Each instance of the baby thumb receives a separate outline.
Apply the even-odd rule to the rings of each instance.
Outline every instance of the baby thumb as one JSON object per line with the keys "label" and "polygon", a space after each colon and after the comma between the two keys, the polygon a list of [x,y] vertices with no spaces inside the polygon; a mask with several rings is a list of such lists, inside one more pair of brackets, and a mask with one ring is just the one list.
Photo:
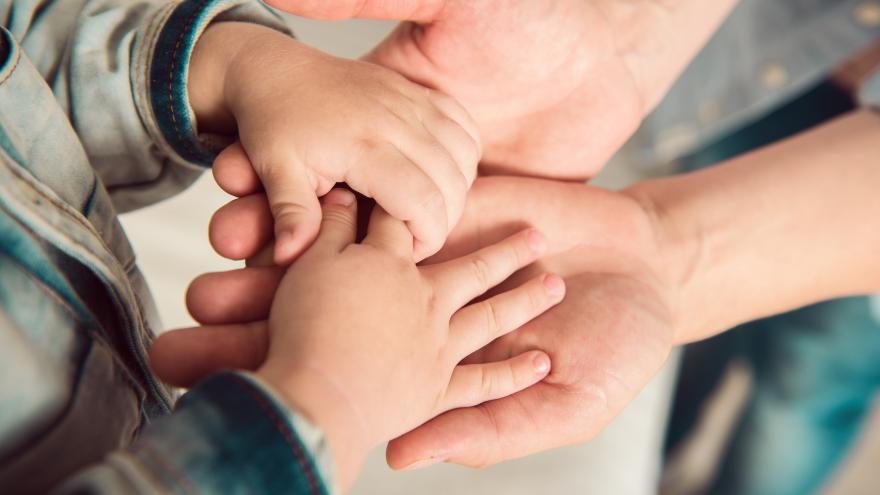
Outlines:
{"label": "baby thumb", "polygon": [[293,262],[314,240],[319,232],[321,219],[321,208],[314,185],[303,168],[284,168],[282,173],[272,172],[270,177],[261,176],[275,224],[275,238],[274,259],[277,265],[285,266]]}

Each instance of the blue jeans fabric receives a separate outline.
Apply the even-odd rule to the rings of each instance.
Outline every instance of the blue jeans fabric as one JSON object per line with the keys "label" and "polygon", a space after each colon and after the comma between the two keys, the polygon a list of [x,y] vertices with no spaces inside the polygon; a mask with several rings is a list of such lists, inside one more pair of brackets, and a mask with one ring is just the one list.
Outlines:
{"label": "blue jeans fabric", "polygon": [[[861,427],[880,383],[880,318],[870,297],[854,297],[820,303],[784,314],[748,323],[715,338],[687,346],[683,360],[681,377],[670,424],[667,451],[675,447],[690,431],[696,421],[700,407],[718,382],[728,364],[735,359],[745,362],[753,372],[754,386],[724,454],[721,467],[709,490],[713,494],[770,495],[799,495],[817,491],[841,461]],[[750,125],[685,158],[683,162],[686,169],[694,170],[786,137],[827,120],[853,107],[850,97],[824,81]]]}

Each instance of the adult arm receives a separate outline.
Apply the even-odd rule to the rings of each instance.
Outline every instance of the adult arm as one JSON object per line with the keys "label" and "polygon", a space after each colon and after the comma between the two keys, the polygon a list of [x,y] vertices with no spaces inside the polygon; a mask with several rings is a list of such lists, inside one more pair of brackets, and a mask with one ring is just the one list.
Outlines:
{"label": "adult arm", "polygon": [[673,282],[678,285],[676,339],[680,343],[701,339],[746,321],[786,311],[821,300],[880,291],[880,137],[880,114],[861,109],[794,138],[697,173],[642,183],[629,190],[654,214],[661,240],[680,268]]}

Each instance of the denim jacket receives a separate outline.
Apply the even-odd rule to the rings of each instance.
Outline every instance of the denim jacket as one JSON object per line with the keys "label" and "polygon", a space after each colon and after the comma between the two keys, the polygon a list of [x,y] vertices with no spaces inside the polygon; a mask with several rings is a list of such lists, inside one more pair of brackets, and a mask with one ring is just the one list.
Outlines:
{"label": "denim jacket", "polygon": [[208,23],[233,20],[259,23],[285,31],[284,24],[256,1],[235,0],[0,0],[0,239],[0,493],[326,493],[333,482],[328,452],[320,431],[282,404],[270,388],[248,373],[221,372],[194,387],[175,404],[176,394],[157,380],[148,368],[145,351],[159,324],[154,306],[116,213],[156,202],[186,187],[212,159],[211,148],[197,138],[197,126],[187,100],[186,79],[191,50]]}

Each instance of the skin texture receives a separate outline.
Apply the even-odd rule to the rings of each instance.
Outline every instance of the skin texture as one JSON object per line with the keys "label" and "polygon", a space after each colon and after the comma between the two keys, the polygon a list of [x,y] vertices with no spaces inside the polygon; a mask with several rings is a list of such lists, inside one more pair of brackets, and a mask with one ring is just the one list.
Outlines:
{"label": "skin texture", "polygon": [[[466,363],[477,363],[536,347],[547,351],[555,365],[547,379],[508,398],[445,413],[390,443],[388,461],[394,467],[417,467],[444,460],[478,466],[591,437],[613,418],[660,367],[672,345],[710,336],[734,324],[831,297],[877,291],[879,230],[863,228],[880,214],[876,193],[878,118],[862,112],[799,138],[698,174],[641,184],[621,193],[607,193],[586,186],[503,178],[478,180],[470,196],[465,217],[435,261],[477,248],[527,224],[547,230],[548,253],[535,268],[558,270],[570,290],[565,302],[534,321],[467,357]],[[492,1],[479,4],[454,0],[431,2],[297,2],[278,0],[271,3],[302,14],[338,18],[356,16],[410,19],[368,57],[417,81],[455,96],[470,110],[483,137],[486,171],[571,179],[592,176],[635,128],[730,9],[734,1]],[[276,271],[265,267],[194,282],[188,299],[194,316],[206,321],[243,320],[268,315]],[[271,219],[254,196],[249,207],[227,206],[211,223],[216,250],[252,257],[271,238]],[[237,360],[255,365],[263,361],[257,345],[222,349],[204,338],[192,358],[207,370]],[[235,234],[234,215],[256,235],[246,238]],[[224,309],[211,302],[228,284]],[[257,331],[243,334],[254,343],[260,341]],[[229,166],[244,178],[248,167]],[[241,187],[240,194],[257,193],[255,188]]]}
{"label": "skin texture", "polygon": [[189,76],[190,100],[202,132],[230,134],[237,128],[240,141],[222,153],[216,174],[224,174],[224,163],[250,162],[266,191],[275,221],[275,262],[288,264],[315,238],[320,222],[319,196],[325,195],[336,182],[345,182],[355,190],[373,198],[394,217],[405,221],[415,236],[415,256],[420,259],[437,251],[461,214],[467,190],[474,178],[481,148],[476,127],[467,112],[451,98],[418,85],[389,70],[368,63],[334,58],[308,47],[277,31],[258,25],[242,23],[220,23],[207,29],[195,48]]}
{"label": "skin texture", "polygon": [[[463,218],[442,252],[429,261],[436,262],[477,249],[530,224],[546,232],[548,249],[540,261],[510,279],[512,284],[536,271],[552,270],[565,278],[568,293],[564,302],[536,319],[469,356],[466,363],[491,361],[536,348],[549,353],[554,369],[543,381],[510,397],[445,413],[390,443],[387,458],[392,467],[417,467],[444,460],[479,466],[590,438],[618,413],[654,375],[673,345],[708,337],[740,323],[826,299],[880,291],[880,229],[870,228],[880,216],[878,145],[880,141],[880,116],[868,111],[858,111],[799,136],[697,173],[641,183],[617,193],[580,185],[533,179],[496,177],[476,180]],[[271,295],[273,267],[263,267],[192,283],[189,306],[195,318],[215,321],[230,317],[230,306],[252,318],[270,311],[260,291]],[[254,347],[220,348],[204,337],[191,359],[217,369],[251,351]],[[223,219],[231,213],[248,223],[272,222],[259,203],[237,200],[215,216],[214,223],[221,230],[237,228]],[[224,294],[226,309],[211,303],[213,294]],[[246,358],[257,364],[264,356],[258,352]],[[266,239],[250,242],[254,254]]]}
{"label": "skin texture", "polygon": [[[652,261],[659,250],[650,218],[638,202],[627,196],[583,185],[533,179],[501,177],[479,179],[471,192],[465,214],[441,253],[428,262],[440,263],[480,249],[531,225],[540,229],[547,236],[547,251],[543,258],[502,285],[510,288],[549,269],[564,277],[569,293],[562,303],[509,336],[496,340],[467,359],[467,363],[493,362],[535,348],[549,353],[554,369],[542,383],[507,398],[444,414],[390,444],[388,454],[391,467],[419,466],[443,460],[478,466],[593,437],[624,407],[661,367],[672,345],[674,324],[665,272]],[[193,316],[203,322],[244,321],[266,315],[279,268],[256,267],[229,274],[215,274],[196,279],[190,289],[188,298]],[[239,201],[224,212],[243,207],[236,215],[239,220],[252,214],[262,215],[262,221],[252,216],[250,221],[272,222],[265,211]],[[227,351],[202,349],[190,356],[190,362],[203,360],[210,369]],[[236,228],[218,213],[214,226],[221,230]],[[253,346],[243,345],[229,354],[245,355]],[[254,364],[262,361],[259,353],[246,359]]]}
{"label": "skin texture", "polygon": [[492,362],[458,364],[469,354],[536,317],[563,299],[566,285],[558,276],[541,274],[512,289],[500,292],[475,304],[463,306],[532,261],[546,249],[546,239],[535,230],[522,231],[469,256],[421,268],[412,263],[413,238],[406,226],[379,208],[374,208],[365,240],[355,244],[357,218],[354,194],[336,189],[324,198],[322,230],[314,244],[280,277],[267,321],[235,326],[205,327],[172,332],[159,338],[151,351],[153,366],[160,374],[185,355],[186,347],[174,344],[175,334],[191,341],[196,334],[221,342],[224,335],[257,336],[259,340],[244,348],[264,352],[257,374],[276,388],[289,405],[319,425],[329,441],[342,490],[351,483],[369,449],[451,409],[472,406],[517,392],[544,378],[551,367],[546,353],[532,349]]}
{"label": "skin texture", "polygon": [[357,17],[407,20],[365,58],[399,72],[410,79],[452,95],[467,108],[476,121],[483,143],[482,172],[573,179],[593,177],[653,108],[734,5],[736,0],[540,0],[339,0],[335,1],[267,0],[268,4],[301,16],[329,19]]}

